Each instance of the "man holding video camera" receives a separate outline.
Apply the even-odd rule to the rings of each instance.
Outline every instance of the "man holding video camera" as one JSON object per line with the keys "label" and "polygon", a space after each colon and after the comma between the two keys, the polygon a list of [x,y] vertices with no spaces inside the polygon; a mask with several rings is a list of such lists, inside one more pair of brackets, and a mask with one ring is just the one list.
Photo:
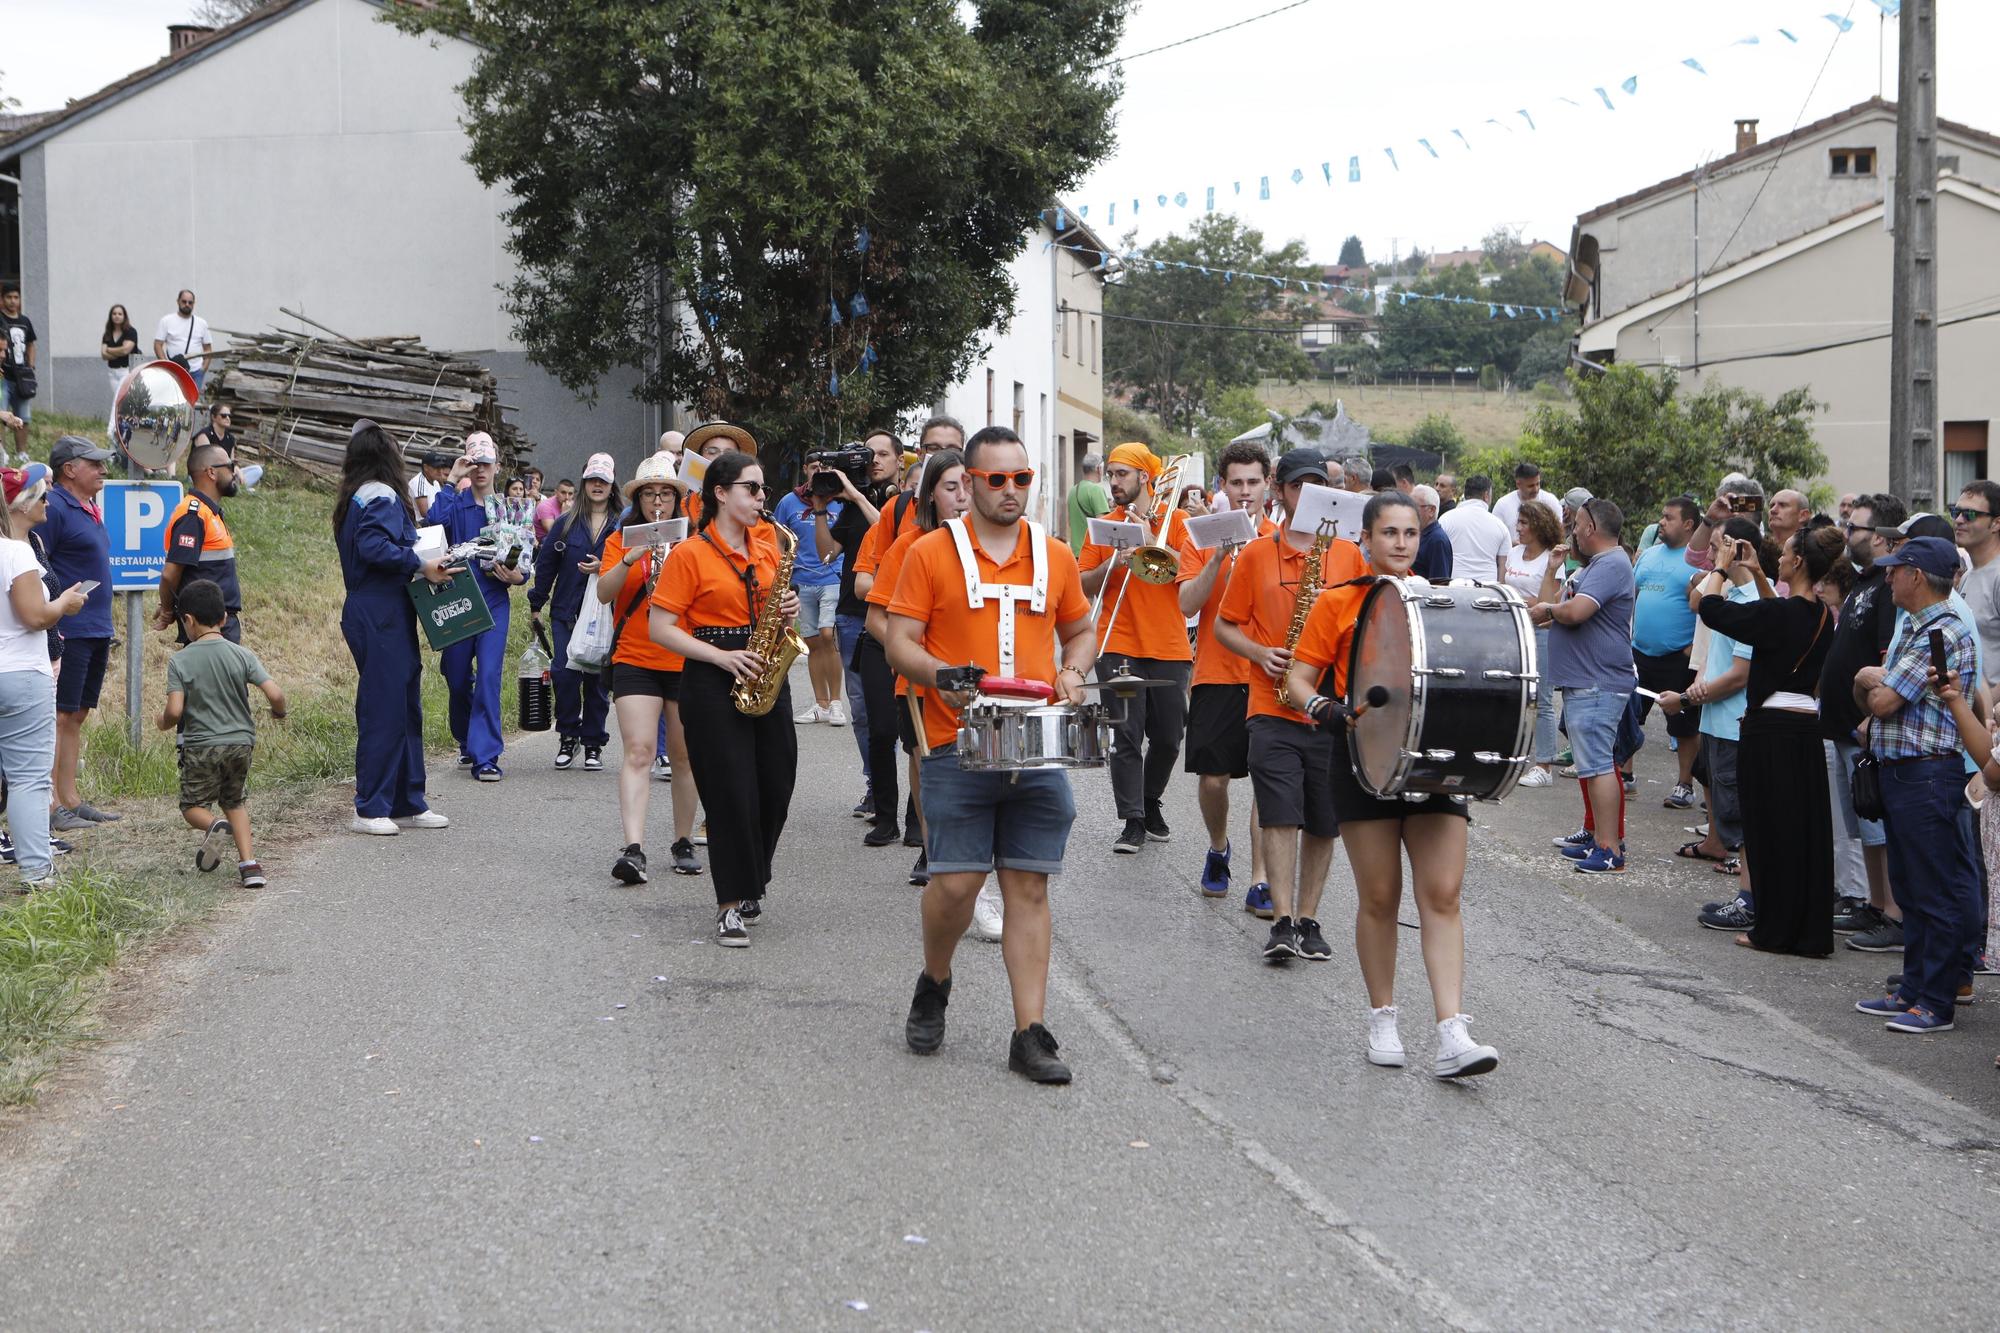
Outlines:
{"label": "man holding video camera", "polygon": [[[873,433],[863,442],[807,455],[819,467],[807,485],[817,553],[822,561],[842,561],[834,619],[841,661],[854,672],[847,691],[868,790],[856,812],[895,824],[897,817],[897,794],[893,681],[881,647],[864,633],[865,603],[855,592],[856,559],[865,538],[895,493],[902,452],[895,437],[885,431]],[[871,685],[890,702],[879,721],[871,715],[865,702]],[[851,708],[857,692],[864,701],[860,709]]]}

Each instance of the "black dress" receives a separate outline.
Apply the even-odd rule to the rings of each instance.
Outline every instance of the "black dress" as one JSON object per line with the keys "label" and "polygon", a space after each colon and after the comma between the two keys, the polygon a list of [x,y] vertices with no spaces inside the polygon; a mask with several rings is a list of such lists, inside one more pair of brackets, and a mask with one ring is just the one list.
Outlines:
{"label": "black dress", "polygon": [[1738,779],[1744,834],[1743,854],[1753,894],[1755,923],[1748,934],[1758,950],[1816,957],[1828,957],[1833,951],[1834,868],[1830,803],[1823,744],[1817,715],[1763,705],[1778,690],[1814,697],[1835,631],[1830,611],[1814,598],[1780,597],[1739,604],[1711,595],[1699,603],[1699,617],[1714,630],[1754,647],[1738,759]]}

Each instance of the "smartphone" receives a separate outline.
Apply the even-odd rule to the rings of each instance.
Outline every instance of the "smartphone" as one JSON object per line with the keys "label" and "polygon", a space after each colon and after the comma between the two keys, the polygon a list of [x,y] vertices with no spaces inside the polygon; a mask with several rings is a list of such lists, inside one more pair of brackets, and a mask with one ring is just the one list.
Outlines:
{"label": "smartphone", "polygon": [[1942,685],[1948,668],[1948,655],[1945,635],[1942,629],[1933,628],[1929,634],[1929,649],[1932,665]]}
{"label": "smartphone", "polygon": [[96,590],[101,585],[100,581],[92,580],[86,580],[79,585],[79,589],[86,597]]}

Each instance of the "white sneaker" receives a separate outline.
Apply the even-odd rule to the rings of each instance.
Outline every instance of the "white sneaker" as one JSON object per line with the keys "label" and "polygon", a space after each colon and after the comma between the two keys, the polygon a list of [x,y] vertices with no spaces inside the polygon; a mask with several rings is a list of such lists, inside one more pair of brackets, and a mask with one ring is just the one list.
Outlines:
{"label": "white sneaker", "polygon": [[448,827],[450,822],[447,816],[433,810],[427,810],[415,815],[394,818],[392,822],[399,828],[412,829],[440,829]]}
{"label": "white sneaker", "polygon": [[1434,1071],[1439,1078],[1453,1078],[1482,1074],[1497,1068],[1498,1054],[1493,1047],[1477,1044],[1471,1039],[1468,1028],[1472,1017],[1461,1013],[1438,1024],[1439,1042]]}
{"label": "white sneaker", "polygon": [[1517,783],[1518,787],[1540,788],[1552,785],[1553,780],[1548,771],[1538,765],[1532,765]]}
{"label": "white sneaker", "polygon": [[807,725],[817,723],[827,720],[826,710],[815,704],[795,714],[794,720],[796,724]]}
{"label": "white sneaker", "polygon": [[355,814],[350,823],[350,831],[361,834],[380,836],[393,836],[399,833],[400,829],[395,821],[386,817],[365,817]]}
{"label": "white sneaker", "polygon": [[1367,1058],[1370,1063],[1379,1066],[1400,1068],[1405,1066],[1406,1058],[1398,1027],[1398,1011],[1395,1005],[1369,1009],[1369,1021]]}
{"label": "white sneaker", "polygon": [[827,715],[826,720],[830,725],[837,727],[844,727],[848,725],[848,721],[844,701],[836,699],[826,710]]}
{"label": "white sneaker", "polygon": [[986,942],[999,942],[1002,938],[1004,924],[1002,897],[997,885],[990,882],[981,888],[977,896],[970,933],[974,938]]}

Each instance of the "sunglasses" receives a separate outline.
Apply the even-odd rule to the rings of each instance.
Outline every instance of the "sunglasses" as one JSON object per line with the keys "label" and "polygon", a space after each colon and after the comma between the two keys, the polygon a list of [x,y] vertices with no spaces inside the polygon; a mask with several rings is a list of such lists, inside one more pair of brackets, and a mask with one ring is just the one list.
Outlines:
{"label": "sunglasses", "polygon": [[766,484],[761,481],[735,481],[727,485],[744,488],[752,495],[760,497],[766,494],[767,490]]}
{"label": "sunglasses", "polygon": [[1019,489],[1026,490],[1032,485],[1036,474],[1034,469],[1023,469],[1012,471],[992,471],[968,468],[964,470],[968,476],[983,479],[988,489],[994,491],[999,491],[1005,488],[1010,482]]}
{"label": "sunglasses", "polygon": [[1958,506],[1951,506],[1949,512],[1955,520],[1968,520],[1976,518],[1991,518],[1995,515],[1990,511],[1981,510]]}

